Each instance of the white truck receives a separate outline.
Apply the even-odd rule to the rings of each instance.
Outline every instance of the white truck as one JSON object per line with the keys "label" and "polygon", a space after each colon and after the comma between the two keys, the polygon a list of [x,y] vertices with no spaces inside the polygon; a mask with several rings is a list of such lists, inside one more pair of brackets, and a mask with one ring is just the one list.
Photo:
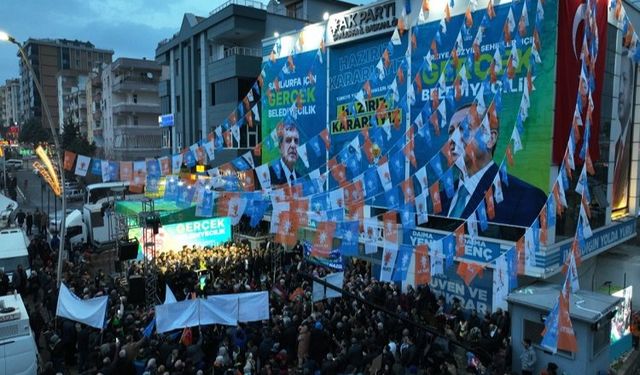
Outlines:
{"label": "white truck", "polygon": [[30,241],[22,229],[16,227],[0,230],[0,268],[2,268],[12,282],[12,273],[16,270],[18,265],[22,265],[26,272],[30,273],[29,270],[29,261],[27,248]]}
{"label": "white truck", "polygon": [[29,317],[21,297],[19,294],[0,297],[0,374],[31,375],[37,375],[38,363],[38,354],[34,335],[29,324]]}

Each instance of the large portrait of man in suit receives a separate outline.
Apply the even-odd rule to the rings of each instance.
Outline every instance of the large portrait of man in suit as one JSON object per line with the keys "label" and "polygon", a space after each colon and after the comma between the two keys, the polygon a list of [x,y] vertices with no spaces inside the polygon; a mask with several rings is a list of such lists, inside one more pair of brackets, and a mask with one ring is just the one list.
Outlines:
{"label": "large portrait of man in suit", "polygon": [[299,157],[298,152],[298,148],[300,140],[298,129],[294,122],[285,122],[281,132],[278,137],[279,148],[281,157],[278,161],[269,166],[271,186],[284,185],[291,185],[300,175],[296,170],[296,165]]}
{"label": "large portrait of man in suit", "polygon": [[[456,163],[456,165],[464,165],[464,170],[460,171],[460,178],[456,183],[454,196],[450,199],[443,195],[442,200],[443,213],[448,217],[466,219],[474,212],[485,197],[485,193],[490,189],[496,177],[499,173],[499,166],[493,161],[493,155],[498,142],[499,130],[499,124],[487,126],[471,124],[469,114],[471,106],[463,106],[451,118],[449,129],[450,137],[450,151],[453,159],[463,158],[464,163]],[[495,216],[489,222],[525,227],[529,227],[537,217],[547,198],[542,190],[526,182],[508,174],[507,181],[502,181],[501,186],[503,200],[494,205]]]}

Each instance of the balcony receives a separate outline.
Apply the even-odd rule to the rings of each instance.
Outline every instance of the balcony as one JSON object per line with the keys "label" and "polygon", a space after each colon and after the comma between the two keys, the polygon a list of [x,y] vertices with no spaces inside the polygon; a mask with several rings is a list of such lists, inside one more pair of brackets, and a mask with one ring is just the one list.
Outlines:
{"label": "balcony", "polygon": [[119,103],[112,106],[112,110],[114,114],[122,114],[129,113],[136,114],[134,113],[160,114],[160,104],[142,103]]}
{"label": "balcony", "polygon": [[123,92],[158,92],[158,81],[149,79],[139,78],[127,77],[114,84],[112,89],[114,93]]}
{"label": "balcony", "polygon": [[219,12],[228,6],[233,5],[238,5],[243,6],[250,7],[262,10],[267,10],[267,6],[260,1],[254,0],[229,0],[224,3],[210,12],[209,17]]}
{"label": "balcony", "polygon": [[225,58],[215,60],[213,59],[209,62],[208,77],[208,82],[215,82],[234,77],[255,77],[259,73],[262,60],[259,49],[240,47],[234,47],[225,51]]}

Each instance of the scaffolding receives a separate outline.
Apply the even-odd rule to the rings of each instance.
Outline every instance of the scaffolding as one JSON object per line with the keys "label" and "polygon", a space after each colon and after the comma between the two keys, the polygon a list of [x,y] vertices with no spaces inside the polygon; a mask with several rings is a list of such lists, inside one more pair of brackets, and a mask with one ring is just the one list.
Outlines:
{"label": "scaffolding", "polygon": [[157,291],[157,274],[155,237],[158,232],[160,224],[160,218],[159,213],[154,210],[154,201],[148,198],[142,199],[142,210],[139,214],[139,218],[138,225],[142,229],[143,239],[144,277],[145,275],[145,296],[146,306],[150,308],[156,305],[159,301]]}

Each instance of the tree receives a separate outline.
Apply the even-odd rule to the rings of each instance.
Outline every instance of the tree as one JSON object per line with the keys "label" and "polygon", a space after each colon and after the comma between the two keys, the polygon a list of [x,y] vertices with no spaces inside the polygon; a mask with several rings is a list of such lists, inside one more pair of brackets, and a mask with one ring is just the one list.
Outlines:
{"label": "tree", "polygon": [[21,127],[18,140],[22,143],[29,143],[36,144],[42,142],[49,142],[51,139],[51,134],[50,129],[42,126],[41,122],[37,121],[33,117],[26,122]]}
{"label": "tree", "polygon": [[79,127],[77,124],[73,123],[69,120],[67,120],[64,126],[64,130],[62,134],[62,144],[61,146],[63,150],[71,151],[77,154],[88,156],[92,156],[95,154],[96,148],[95,143],[89,143],[87,139],[80,134]]}

